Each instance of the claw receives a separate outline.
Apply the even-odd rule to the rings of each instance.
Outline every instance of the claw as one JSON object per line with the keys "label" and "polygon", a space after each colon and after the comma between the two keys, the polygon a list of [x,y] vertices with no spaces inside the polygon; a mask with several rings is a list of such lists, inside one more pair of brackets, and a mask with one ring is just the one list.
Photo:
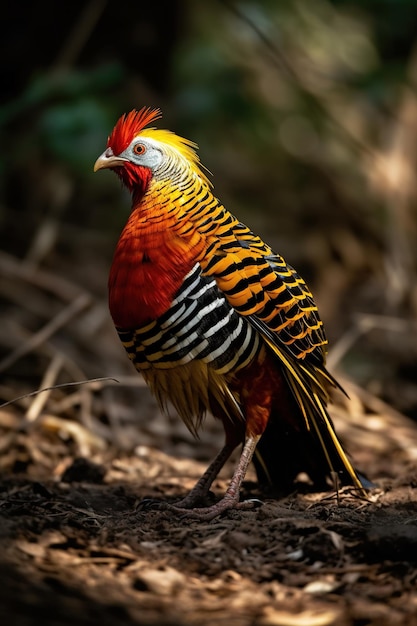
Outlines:
{"label": "claw", "polygon": [[248,510],[255,509],[259,508],[264,505],[263,501],[257,498],[251,498],[240,502],[236,505],[237,510],[238,509],[243,510]]}
{"label": "claw", "polygon": [[137,506],[137,511],[161,510],[169,507],[168,503],[163,501],[152,498],[143,498]]}
{"label": "claw", "polygon": [[197,519],[203,521],[210,521],[227,511],[235,509],[238,510],[251,510],[258,508],[264,504],[261,500],[255,498],[246,500],[241,502],[236,502],[230,498],[225,498],[210,506],[206,507],[187,509],[174,505],[169,505],[169,510],[181,516],[180,519]]}
{"label": "claw", "polygon": [[137,507],[137,510],[146,512],[156,510],[171,512],[177,516],[179,520],[196,519],[203,521],[209,521],[229,510],[253,510],[263,506],[264,502],[257,498],[252,498],[241,502],[237,502],[231,498],[225,497],[214,504],[204,507],[200,507],[186,508],[183,504],[183,499],[174,505],[170,503],[152,498],[143,498]]}

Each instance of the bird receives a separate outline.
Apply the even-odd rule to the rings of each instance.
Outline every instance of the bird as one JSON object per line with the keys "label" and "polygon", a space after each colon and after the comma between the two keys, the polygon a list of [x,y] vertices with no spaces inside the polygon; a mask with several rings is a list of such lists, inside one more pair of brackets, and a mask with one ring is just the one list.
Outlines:
{"label": "bird", "polygon": [[[318,490],[336,485],[350,485],[363,496],[366,483],[355,470],[336,433],[327,407],[333,388],[342,388],[326,368],[327,338],[312,293],[298,272],[247,226],[226,209],[214,193],[209,172],[202,166],[195,142],[152,124],[162,116],[160,109],[145,107],[121,115],[108,138],[106,148],[96,161],[93,170],[112,169],[132,195],[131,211],[115,249],[108,280],[109,311],[121,341],[137,371],[141,374],[164,412],[173,407],[193,435],[197,436],[207,413],[222,421],[226,443],[188,494],[171,508],[200,519],[211,520],[229,510],[246,506],[240,498],[242,484],[252,459],[260,482],[283,493],[294,488],[294,481],[303,471]],[[242,448],[227,489],[221,498],[210,502],[212,483],[235,449]]]}

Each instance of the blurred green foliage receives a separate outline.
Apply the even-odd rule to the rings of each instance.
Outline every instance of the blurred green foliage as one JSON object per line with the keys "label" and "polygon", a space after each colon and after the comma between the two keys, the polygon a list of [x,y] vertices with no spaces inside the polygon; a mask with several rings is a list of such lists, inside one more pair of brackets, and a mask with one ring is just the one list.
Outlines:
{"label": "blurred green foliage", "polygon": [[[44,150],[52,157],[63,163],[67,163],[82,175],[86,174],[96,154],[96,147],[106,134],[114,119],[115,110],[111,111],[106,99],[106,92],[122,83],[124,71],[121,66],[114,64],[101,67],[93,71],[75,70],[64,72],[37,75],[27,85],[26,89],[14,99],[0,108],[0,127],[5,132],[15,124],[25,128],[24,144],[35,143],[39,150]],[[3,168],[9,162],[4,153],[1,160]],[[29,118],[32,122],[28,128],[24,122]],[[24,145],[20,147],[24,157]]]}

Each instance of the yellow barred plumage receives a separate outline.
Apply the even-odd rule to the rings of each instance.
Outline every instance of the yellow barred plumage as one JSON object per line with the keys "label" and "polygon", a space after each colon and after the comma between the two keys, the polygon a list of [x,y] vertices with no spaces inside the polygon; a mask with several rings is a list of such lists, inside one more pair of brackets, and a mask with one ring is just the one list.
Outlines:
{"label": "yellow barred plumage", "polygon": [[[320,433],[319,423],[323,421],[342,461],[355,486],[362,490],[362,485],[337,438],[326,408],[329,399],[328,386],[339,386],[325,368],[325,361],[327,341],[317,307],[305,282],[288,264],[246,226],[225,210],[204,183],[198,177],[192,177],[194,185],[189,188],[194,207],[186,216],[193,222],[193,228],[207,237],[210,252],[199,259],[203,272],[213,277],[231,305],[242,315],[248,316],[284,366],[285,375],[300,407],[308,429],[313,429],[321,441],[324,453],[332,469],[332,463]],[[290,334],[297,321],[301,323],[301,329],[294,334]],[[186,209],[188,204],[184,203],[181,208]],[[288,333],[283,337],[284,329]],[[237,284],[241,288],[236,291]]]}
{"label": "yellow barred plumage", "polygon": [[[319,360],[323,360],[327,342],[313,297],[305,282],[285,261],[282,257],[273,253],[270,247],[266,244],[247,227],[227,212],[203,182],[198,177],[192,177],[193,187],[188,189],[188,202],[183,202],[182,207],[195,230],[205,235],[208,247],[199,260],[204,273],[214,277],[219,287],[226,296],[233,307],[242,315],[257,316],[265,325],[268,330],[279,335],[286,328],[288,332],[300,320],[298,331],[293,335],[281,336],[282,343],[292,346],[295,358],[305,358],[307,354],[315,351],[320,354]],[[194,203],[192,209],[187,211],[189,202]]]}

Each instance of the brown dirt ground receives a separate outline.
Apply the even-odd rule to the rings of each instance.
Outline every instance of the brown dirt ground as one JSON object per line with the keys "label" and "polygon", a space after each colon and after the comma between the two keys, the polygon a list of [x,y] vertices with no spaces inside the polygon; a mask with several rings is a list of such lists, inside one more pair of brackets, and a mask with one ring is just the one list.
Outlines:
{"label": "brown dirt ground", "polygon": [[[130,454],[105,443],[78,422],[45,414],[29,425],[16,410],[6,406],[0,413],[1,440],[0,515],[0,615],[2,623],[23,626],[41,623],[54,625],[121,624],[291,626],[405,625],[417,624],[417,431],[412,422],[351,387],[352,402],[335,405],[333,413],[339,431],[354,451],[356,463],[378,483],[366,502],[347,490],[341,493],[311,493],[306,486],[279,500],[261,492],[250,474],[241,497],[258,497],[264,504],[252,510],[230,512],[208,523],[178,517],[169,511],[142,508],[141,500],[149,497],[171,502],[184,494],[201,474],[206,464],[161,451],[150,445],[139,445]],[[217,496],[225,489],[232,468],[229,464],[212,488]],[[195,449],[204,446],[205,433]]]}

